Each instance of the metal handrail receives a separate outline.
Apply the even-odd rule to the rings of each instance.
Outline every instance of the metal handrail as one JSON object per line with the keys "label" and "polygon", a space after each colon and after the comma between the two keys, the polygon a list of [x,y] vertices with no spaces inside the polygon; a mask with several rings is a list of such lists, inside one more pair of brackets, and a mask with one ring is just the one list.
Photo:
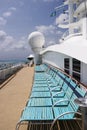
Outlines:
{"label": "metal handrail", "polygon": [[64,99],[60,100],[56,102],[52,105],[52,108],[56,105],[62,102],[67,102],[71,101],[67,99]]}
{"label": "metal handrail", "polygon": [[57,86],[50,89],[51,93],[53,90],[56,90],[56,88],[60,88],[61,90],[62,86],[58,86],[60,85]]}
{"label": "metal handrail", "polygon": [[[60,115],[56,118],[54,120],[50,128],[50,130],[52,130],[53,127],[56,121],[63,116],[69,114],[77,114],[81,116],[82,114],[80,112],[70,111],[71,112],[66,112]],[[80,118],[72,118],[75,119],[82,120]]]}
{"label": "metal handrail", "polygon": [[66,93],[62,90],[59,92],[57,92],[53,95],[51,96],[53,97],[57,95],[58,94],[64,93],[64,94]]}
{"label": "metal handrail", "polygon": [[61,40],[64,40],[72,36],[75,36],[83,34],[82,33],[78,31],[79,32],[75,32],[75,29],[74,32],[71,34],[69,34],[69,30],[68,30],[66,31],[65,31],[61,38]]}

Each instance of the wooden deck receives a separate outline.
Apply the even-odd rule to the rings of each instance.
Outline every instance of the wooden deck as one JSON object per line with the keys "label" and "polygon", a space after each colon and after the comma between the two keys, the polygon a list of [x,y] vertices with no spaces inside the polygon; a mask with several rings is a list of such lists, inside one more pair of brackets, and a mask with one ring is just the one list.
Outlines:
{"label": "wooden deck", "polygon": [[[22,69],[17,73],[16,74],[7,84],[6,83],[2,89],[0,89],[0,130],[15,130],[16,125],[18,121],[20,118],[21,112],[25,106],[26,103],[28,98],[31,91],[33,78],[34,71],[34,67],[25,67]],[[23,127],[22,128],[21,130],[25,130],[27,128]]]}

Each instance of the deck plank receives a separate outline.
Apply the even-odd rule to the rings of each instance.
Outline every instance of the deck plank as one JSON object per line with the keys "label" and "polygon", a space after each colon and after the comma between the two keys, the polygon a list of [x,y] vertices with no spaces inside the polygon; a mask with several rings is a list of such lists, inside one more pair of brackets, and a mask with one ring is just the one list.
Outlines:
{"label": "deck plank", "polygon": [[[32,82],[34,73],[34,67],[25,67],[22,69],[17,73],[16,74],[14,78],[3,87],[0,91],[0,130],[15,130],[16,125],[20,117],[21,113],[21,112],[23,109],[27,101],[29,95],[31,91],[32,86]],[[25,130],[24,127],[23,130]]]}

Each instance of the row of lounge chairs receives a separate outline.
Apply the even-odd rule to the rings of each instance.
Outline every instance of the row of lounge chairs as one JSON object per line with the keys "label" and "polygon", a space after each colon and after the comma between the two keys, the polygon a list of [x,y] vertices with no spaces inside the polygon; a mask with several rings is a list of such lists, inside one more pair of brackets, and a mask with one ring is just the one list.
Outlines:
{"label": "row of lounge chairs", "polygon": [[76,105],[74,101],[76,98],[85,97],[86,93],[86,91],[85,89],[81,89],[78,84],[69,77],[55,68],[45,64],[41,64],[43,65],[36,66],[35,69],[34,79],[33,82],[31,94],[29,98],[23,111],[22,112],[21,117],[16,127],[16,130],[18,130],[20,126],[23,122],[28,122],[29,129],[32,130],[31,124],[50,124],[50,126],[48,129],[52,130],[53,129],[57,130],[53,127],[55,127],[55,122],[59,121],[76,120],[80,120],[81,118],[81,113],[78,105]]}

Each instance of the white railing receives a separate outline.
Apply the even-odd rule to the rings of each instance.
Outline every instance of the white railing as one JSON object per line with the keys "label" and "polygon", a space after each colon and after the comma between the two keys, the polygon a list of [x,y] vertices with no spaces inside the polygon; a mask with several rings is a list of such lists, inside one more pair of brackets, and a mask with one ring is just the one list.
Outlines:
{"label": "white railing", "polygon": [[77,30],[79,29],[74,29],[72,34],[69,34],[69,30],[65,31],[61,38],[62,41],[68,38],[73,36],[77,36],[82,35],[81,31]]}
{"label": "white railing", "polygon": [[16,65],[2,70],[0,70],[0,82],[4,81],[6,79],[11,76],[11,75],[15,73],[23,67],[23,65],[21,63],[20,65]]}

